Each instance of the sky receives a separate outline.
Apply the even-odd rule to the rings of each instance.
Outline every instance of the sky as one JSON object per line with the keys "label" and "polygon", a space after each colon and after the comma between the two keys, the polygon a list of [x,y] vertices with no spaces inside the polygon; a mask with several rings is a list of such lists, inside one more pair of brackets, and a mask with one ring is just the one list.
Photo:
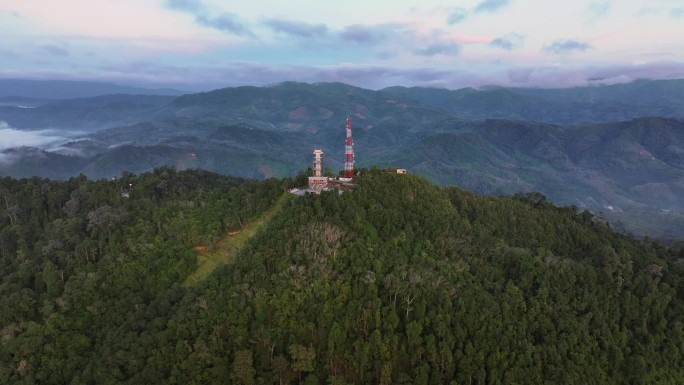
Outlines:
{"label": "sky", "polygon": [[321,82],[341,82],[373,90],[395,85],[456,88],[489,86],[560,87],[620,83],[642,78],[657,79],[684,78],[684,0],[467,0],[457,1],[435,0],[337,0],[0,0],[0,78],[91,80],[147,87],[169,87],[187,90],[204,90],[243,85],[267,85],[284,81]]}

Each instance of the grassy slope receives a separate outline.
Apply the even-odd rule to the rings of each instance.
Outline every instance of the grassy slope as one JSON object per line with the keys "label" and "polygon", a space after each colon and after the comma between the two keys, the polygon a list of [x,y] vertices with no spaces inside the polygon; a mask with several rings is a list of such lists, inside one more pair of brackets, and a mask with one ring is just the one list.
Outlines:
{"label": "grassy slope", "polygon": [[189,286],[199,283],[213,272],[218,267],[223,264],[231,263],[247,241],[251,238],[264,226],[268,224],[273,217],[283,208],[284,204],[291,196],[287,193],[282,195],[272,207],[258,218],[245,226],[240,233],[233,235],[229,235],[214,246],[206,250],[198,252],[197,259],[198,268],[186,278],[184,285]]}

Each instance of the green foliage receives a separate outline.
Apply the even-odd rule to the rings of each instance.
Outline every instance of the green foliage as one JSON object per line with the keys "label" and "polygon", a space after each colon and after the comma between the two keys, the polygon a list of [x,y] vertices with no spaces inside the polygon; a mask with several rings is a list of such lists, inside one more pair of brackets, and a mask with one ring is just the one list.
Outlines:
{"label": "green foliage", "polygon": [[[276,215],[283,206],[285,202],[291,195],[284,193],[275,204],[260,216],[252,221],[244,224],[244,227],[235,229],[229,232],[228,237],[216,243],[206,251],[197,254],[198,268],[186,278],[185,284],[194,284],[204,279],[212,273],[218,267],[222,264],[229,263],[233,261],[237,254],[247,241],[252,237]],[[242,221],[239,221],[242,227]],[[206,246],[199,246],[203,248]]]}
{"label": "green foliage", "polygon": [[[364,169],[354,190],[279,200],[292,180],[245,181],[202,172],[162,170],[109,182],[75,178],[64,182],[0,179],[6,208],[18,206],[0,219],[0,361],[0,383],[91,383],[398,384],[603,383],[607,384],[676,383],[684,376],[681,361],[684,338],[684,272],[681,248],[668,249],[650,240],[638,241],[615,233],[600,218],[572,207],[560,208],[550,205],[540,193],[506,198],[481,197],[453,187],[438,188],[417,177]],[[265,215],[277,204],[283,207],[235,252],[234,258],[189,288],[181,285],[197,267],[193,245],[220,245],[226,232]]]}

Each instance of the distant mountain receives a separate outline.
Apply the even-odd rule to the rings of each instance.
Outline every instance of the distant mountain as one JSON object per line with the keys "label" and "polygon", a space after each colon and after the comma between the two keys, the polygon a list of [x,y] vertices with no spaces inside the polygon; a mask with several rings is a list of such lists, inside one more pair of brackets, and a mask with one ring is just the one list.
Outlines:
{"label": "distant mountain", "polygon": [[514,92],[550,100],[587,103],[610,101],[636,105],[667,106],[672,107],[681,106],[684,101],[684,79],[677,80],[639,80],[628,83],[608,85],[600,85],[589,87],[579,87],[556,89],[517,88]]}
{"label": "distant mountain", "polygon": [[[324,149],[324,165],[333,171],[342,169],[345,118],[352,117],[357,165],[366,168],[374,165],[404,167],[439,184],[454,184],[482,194],[511,195],[520,192],[540,191],[555,203],[574,205],[603,213],[615,226],[627,231],[670,239],[684,239],[684,134],[684,125],[676,101],[684,98],[681,80],[562,90],[487,89],[446,90],[396,87],[375,92],[338,83],[310,84],[290,82],[267,87],[236,87],[177,97],[126,95],[113,95],[53,102],[33,108],[0,107],[0,119],[15,128],[61,127],[88,133],[41,150],[1,150],[0,155],[0,175],[24,176],[39,175],[65,178],[82,173],[94,178],[111,178],[126,170],[138,173],[164,165],[181,168],[194,167],[251,178],[292,176],[310,165],[313,147]],[[641,117],[640,111],[655,111],[661,116]],[[60,162],[52,162],[51,153],[61,154]]]}
{"label": "distant mountain", "polygon": [[565,125],[606,122],[631,119],[646,116],[654,116],[684,118],[684,80],[640,80],[633,83],[560,89],[494,88],[452,90],[414,87],[392,87],[381,90],[384,94],[392,95],[423,106],[450,112],[463,118],[478,119],[496,118],[541,121]]}
{"label": "distant mountain", "polygon": [[247,87],[227,88],[204,93],[184,95],[179,97],[164,108],[163,117],[205,118],[209,117],[233,123],[243,122],[262,129],[284,129],[288,131],[301,131],[314,134],[325,129],[335,129],[339,123],[339,117],[351,116],[357,124],[364,127],[373,126],[381,122],[403,120],[416,123],[447,118],[450,114],[413,103],[409,104],[395,100],[383,93],[337,83],[310,84],[290,82],[267,87]]}
{"label": "distant mountain", "polygon": [[52,99],[45,99],[28,97],[20,96],[5,96],[0,98],[0,106],[16,107],[23,108],[32,108],[44,104],[49,103]]}
{"label": "distant mountain", "polygon": [[650,116],[684,118],[684,81],[672,80],[668,81],[641,81],[628,84],[551,90],[533,89],[501,88],[446,90],[447,89],[393,87],[378,91],[373,91],[337,83],[311,84],[288,82],[266,87],[235,87],[176,97],[159,95],[132,95],[128,92],[106,89],[117,95],[109,95],[39,103],[39,99],[28,99],[24,96],[13,103],[11,98],[0,99],[0,121],[7,121],[12,127],[33,129],[46,127],[67,128],[77,127],[87,131],[147,121],[157,121],[178,118],[210,118],[228,124],[246,123],[259,128],[315,133],[324,129],[333,129],[336,121],[333,117],[350,116],[363,127],[376,126],[382,123],[400,121],[412,125],[422,125],[447,119],[480,120],[495,118],[499,119],[535,121],[566,125],[612,122]]}
{"label": "distant mountain", "polygon": [[174,100],[174,96],[113,94],[84,98],[46,101],[35,103],[29,109],[24,105],[0,105],[0,121],[4,121],[14,128],[29,129],[58,128],[68,130],[95,131],[115,126],[125,125],[149,120],[154,111]]}
{"label": "distant mountain", "polygon": [[169,96],[180,95],[188,92],[173,89],[163,88],[153,89],[149,88],[126,86],[103,82],[56,80],[38,80],[16,79],[0,79],[0,98],[7,97],[25,97],[43,99],[64,99],[81,98],[113,94],[161,95]]}

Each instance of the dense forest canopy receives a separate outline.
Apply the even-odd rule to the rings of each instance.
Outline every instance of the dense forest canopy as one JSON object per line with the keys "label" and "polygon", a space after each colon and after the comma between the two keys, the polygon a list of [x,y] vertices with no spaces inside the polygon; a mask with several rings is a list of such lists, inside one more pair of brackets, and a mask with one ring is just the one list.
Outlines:
{"label": "dense forest canopy", "polygon": [[[454,187],[439,188],[413,175],[398,175],[375,169],[361,173],[356,190],[301,197],[285,196],[287,188],[301,183],[304,177],[250,181],[194,170],[178,172],[166,168],[137,176],[128,174],[112,181],[88,181],[84,176],[58,182],[41,179],[0,179],[0,356],[0,383],[24,384],[217,383],[256,384],[508,384],[525,383],[678,384],[684,376],[684,251],[666,248],[650,240],[638,241],[616,233],[601,218],[573,207],[558,208],[546,202],[544,195],[533,193],[506,198],[481,197]],[[186,278],[198,268],[197,245],[215,249],[223,238],[253,222],[285,198],[282,209],[237,251],[236,257],[199,282],[187,285]]]}

